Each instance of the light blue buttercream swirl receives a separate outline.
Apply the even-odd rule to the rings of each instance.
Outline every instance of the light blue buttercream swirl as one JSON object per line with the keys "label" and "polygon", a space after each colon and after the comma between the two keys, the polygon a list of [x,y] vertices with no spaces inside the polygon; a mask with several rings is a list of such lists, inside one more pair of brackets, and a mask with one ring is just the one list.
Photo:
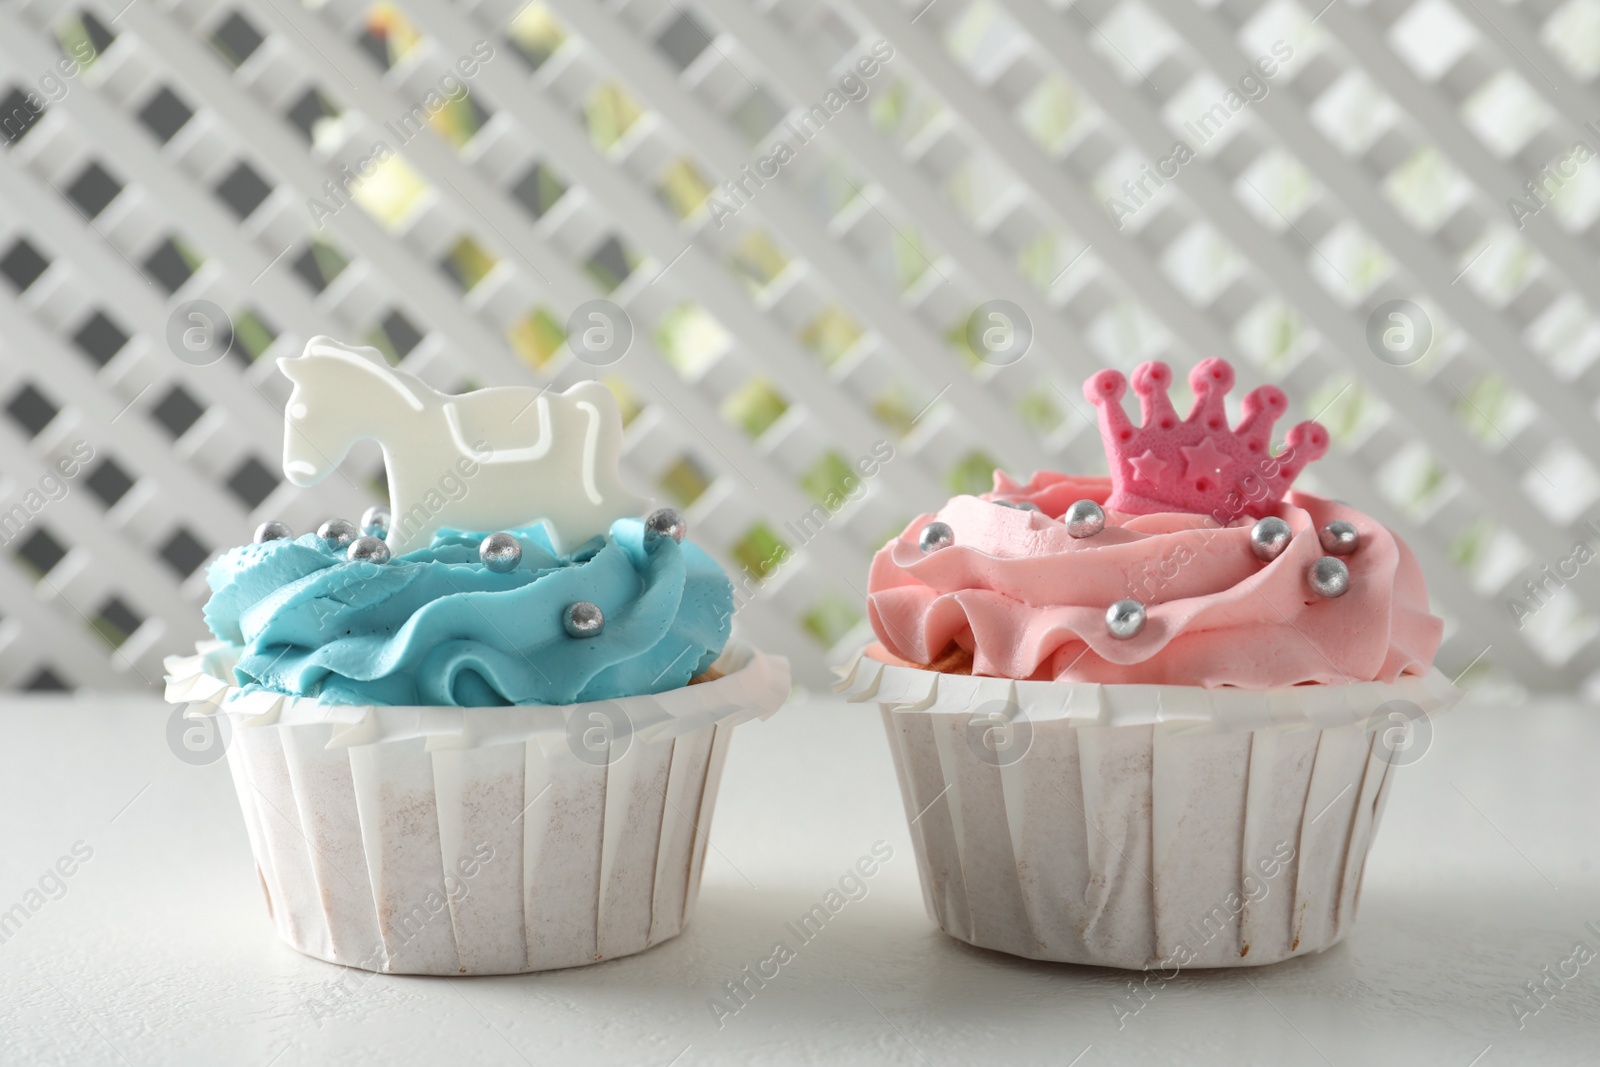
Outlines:
{"label": "light blue buttercream swirl", "polygon": [[[720,567],[697,545],[646,535],[641,520],[621,519],[605,538],[594,538],[570,555],[557,554],[541,525],[512,532],[523,546],[522,564],[509,574],[493,573],[478,560],[480,536],[442,530],[429,547],[382,564],[348,562],[314,535],[238,547],[215,560],[207,574],[213,593],[204,616],[215,637],[242,647],[235,678],[243,691],[263,690],[339,704],[465,707],[577,703],[662,692],[688,684],[717,658],[729,638],[733,610],[732,585]],[[604,611],[606,624],[600,636],[573,639],[564,630],[562,612],[575,601],[592,601]]]}

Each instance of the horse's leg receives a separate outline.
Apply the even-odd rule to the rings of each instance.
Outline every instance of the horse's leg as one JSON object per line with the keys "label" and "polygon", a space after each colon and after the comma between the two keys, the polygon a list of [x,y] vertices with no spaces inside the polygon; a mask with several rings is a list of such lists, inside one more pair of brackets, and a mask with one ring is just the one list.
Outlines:
{"label": "horse's leg", "polygon": [[401,478],[396,477],[396,464],[386,451],[386,464],[390,473],[389,480],[391,519],[390,533],[387,540],[393,554],[397,556],[427,547],[430,543],[437,518],[425,501],[425,493],[414,492]]}

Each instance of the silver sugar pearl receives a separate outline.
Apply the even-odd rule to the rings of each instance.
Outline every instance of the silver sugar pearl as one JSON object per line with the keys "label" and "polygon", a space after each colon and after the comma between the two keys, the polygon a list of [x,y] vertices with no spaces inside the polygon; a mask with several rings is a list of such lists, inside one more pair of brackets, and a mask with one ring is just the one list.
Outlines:
{"label": "silver sugar pearl", "polygon": [[1106,612],[1106,625],[1112,636],[1121,640],[1131,639],[1139,635],[1145,627],[1147,619],[1146,609],[1139,601],[1132,599],[1124,599],[1113,604]]}
{"label": "silver sugar pearl", "polygon": [[341,519],[335,519],[324,523],[318,530],[318,535],[329,548],[345,549],[359,537],[359,532],[353,524]]}
{"label": "silver sugar pearl", "polygon": [[1041,512],[1042,510],[1037,504],[1027,501],[1012,501],[999,500],[992,502],[1000,506],[1022,511]]}
{"label": "silver sugar pearl", "polygon": [[1105,529],[1106,516],[1100,505],[1090,500],[1079,500],[1072,504],[1061,517],[1071,538],[1081,539],[1096,536]]}
{"label": "silver sugar pearl", "polygon": [[604,631],[605,621],[602,610],[592,602],[580,601],[567,606],[563,614],[563,623],[566,633],[573,638],[588,638],[600,635]]}
{"label": "silver sugar pearl", "polygon": [[686,518],[678,510],[671,508],[662,508],[652,512],[645,520],[645,527],[647,539],[654,537],[669,537],[680,544],[687,535],[688,530]]}
{"label": "silver sugar pearl", "polygon": [[1319,532],[1320,542],[1324,551],[1333,556],[1346,556],[1354,553],[1360,548],[1360,533],[1353,523],[1343,520],[1334,520],[1321,528]]}
{"label": "silver sugar pearl", "polygon": [[486,568],[495,573],[508,573],[519,567],[523,554],[523,549],[517,538],[508,533],[499,532],[486,537],[480,544],[480,560]]}
{"label": "silver sugar pearl", "polygon": [[955,542],[955,535],[952,527],[945,522],[936,521],[930,523],[923,528],[919,536],[919,546],[924,555],[952,546]]}
{"label": "silver sugar pearl", "polygon": [[1326,556],[1317,560],[1311,567],[1308,573],[1308,581],[1313,591],[1318,595],[1325,598],[1337,598],[1349,591],[1351,580],[1348,568],[1342,560],[1330,556]]}
{"label": "silver sugar pearl", "polygon": [[386,537],[391,527],[392,517],[390,509],[383,506],[374,506],[367,509],[363,514],[360,525],[363,533],[371,536]]}
{"label": "silver sugar pearl", "polygon": [[1250,533],[1250,547],[1255,557],[1264,562],[1273,562],[1288,548],[1293,536],[1292,529],[1287,521],[1277,517],[1266,517],[1256,523]]}
{"label": "silver sugar pearl", "polygon": [[294,536],[291,528],[286,524],[280,521],[272,520],[261,524],[254,533],[254,543],[261,544],[276,540],[289,539]]}
{"label": "silver sugar pearl", "polygon": [[375,536],[367,535],[357,539],[349,545],[346,556],[349,562],[368,562],[376,564],[387,564],[391,558],[391,550],[385,541]]}

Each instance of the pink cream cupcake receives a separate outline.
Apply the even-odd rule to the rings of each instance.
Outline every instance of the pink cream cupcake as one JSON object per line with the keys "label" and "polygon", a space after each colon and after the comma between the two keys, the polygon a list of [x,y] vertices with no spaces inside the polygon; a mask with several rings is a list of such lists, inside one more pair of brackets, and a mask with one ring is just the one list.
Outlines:
{"label": "pink cream cupcake", "polygon": [[1421,755],[1405,726],[1451,705],[1459,694],[1431,664],[1442,638],[1415,555],[1392,532],[1352,507],[1288,488],[1301,469],[1328,449],[1328,433],[1313,421],[1295,427],[1274,457],[1270,429],[1288,407],[1282,390],[1264,386],[1245,397],[1241,424],[1230,429],[1223,401],[1234,375],[1226,361],[1207,359],[1190,376],[1197,403],[1181,421],[1166,395],[1173,377],[1165,363],[1145,363],[1133,376],[1144,419],[1135,427],[1120,405],[1128,382],[1114,370],[1095,375],[1084,392],[1099,408],[1110,478],[1038,473],[1024,486],[999,473],[991,495],[958,497],[918,520],[876,555],[869,580],[868,613],[878,638],[848,671],[841,689],[883,710],[931,917],[949,934],[976,945],[1037,959],[1134,968],[1257,965],[1326,949],[1352,926],[1365,862],[1394,768]]}

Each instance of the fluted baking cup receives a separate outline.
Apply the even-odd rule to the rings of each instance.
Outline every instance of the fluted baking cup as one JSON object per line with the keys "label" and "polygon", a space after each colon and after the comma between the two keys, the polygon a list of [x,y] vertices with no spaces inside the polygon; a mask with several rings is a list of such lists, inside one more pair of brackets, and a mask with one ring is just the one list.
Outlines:
{"label": "fluted baking cup", "polygon": [[271,918],[281,938],[299,951],[335,963],[382,972],[438,975],[519,973],[587,964],[634,953],[679,934],[694,908],[721,771],[734,725],[776,712],[790,692],[787,661],[731,645],[715,666],[722,678],[659,694],[560,707],[418,708],[335,705],[259,692],[241,693],[231,683],[235,648],[209,643],[194,657],[168,660],[167,698],[198,716],[225,716],[232,730],[227,754]]}
{"label": "fluted baking cup", "polygon": [[839,689],[852,701],[879,704],[896,767],[930,917],[948,934],[972,944],[1034,959],[1137,969],[1260,965],[1326,949],[1347,935],[1354,922],[1365,863],[1397,766],[1420,753],[1395,747],[1398,729],[1451,707],[1461,694],[1439,673],[1384,683],[1297,687],[1269,691],[1017,681],[940,673],[887,664],[864,654],[845,670]]}

